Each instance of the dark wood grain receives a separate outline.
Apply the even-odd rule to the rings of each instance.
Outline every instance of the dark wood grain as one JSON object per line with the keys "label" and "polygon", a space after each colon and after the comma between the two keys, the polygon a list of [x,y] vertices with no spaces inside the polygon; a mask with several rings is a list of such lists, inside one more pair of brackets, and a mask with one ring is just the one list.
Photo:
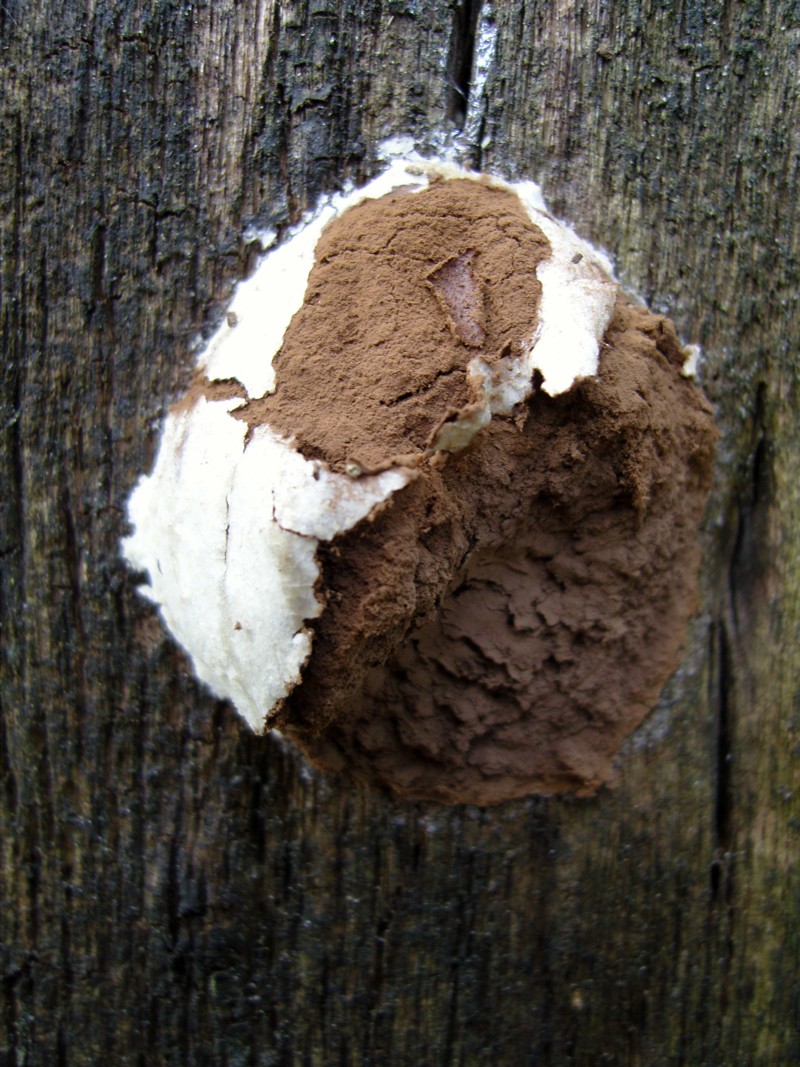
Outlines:
{"label": "dark wood grain", "polygon": [[[482,10],[433,0],[275,3],[80,2],[0,2],[0,335],[2,339],[0,546],[0,978],[0,1064],[288,1064],[786,1065],[800,1058],[800,656],[800,430],[798,426],[799,90],[800,6],[794,2],[504,2]],[[190,375],[193,341],[209,330],[256,253],[253,229],[285,226],[322,192],[373,173],[379,140],[400,132],[435,141],[448,114],[475,135],[469,154],[485,167],[541,179],[552,206],[615,255],[621,277],[706,348],[705,381],[723,430],[714,498],[705,530],[704,605],[687,638],[686,662],[620,760],[618,786],[588,801],[533,799],[488,811],[403,805],[315,776],[276,740],[252,738],[229,707],[208,698],[119,560],[126,494],[152,459],[161,415]],[[497,48],[483,94],[462,95],[472,28],[493,15]]]}

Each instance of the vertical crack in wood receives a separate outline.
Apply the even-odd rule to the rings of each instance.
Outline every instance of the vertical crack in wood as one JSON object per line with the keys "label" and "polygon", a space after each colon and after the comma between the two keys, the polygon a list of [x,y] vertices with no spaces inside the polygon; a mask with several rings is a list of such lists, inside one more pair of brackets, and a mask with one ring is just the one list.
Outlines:
{"label": "vertical crack in wood", "polygon": [[24,1061],[19,1046],[18,1041],[20,998],[16,988],[23,976],[24,972],[22,968],[17,968],[2,976],[3,1006],[2,1016],[5,1044],[2,1050],[8,1054],[10,1064],[16,1064]]}
{"label": "vertical crack in wood", "polygon": [[[767,540],[765,536],[766,503],[769,499],[769,481],[766,417],[766,384],[760,382],[754,404],[746,483],[740,492],[733,541],[727,568],[726,605],[712,635],[711,661],[715,664],[717,721],[716,726],[716,782],[715,831],[717,858],[712,866],[711,888],[714,899],[722,896],[730,906],[733,890],[732,859],[735,838],[732,770],[735,722],[734,716],[737,687],[737,663],[745,656],[748,645],[754,635],[750,632],[753,605],[766,596],[762,581]],[[740,677],[748,676],[743,670]]]}
{"label": "vertical crack in wood", "polygon": [[731,643],[726,623],[722,620],[716,627],[715,642],[717,685],[716,762],[716,782],[714,819],[715,857],[711,866],[711,926],[721,926],[719,934],[724,955],[720,976],[720,1002],[723,1018],[727,1011],[731,997],[731,978],[735,946],[734,929],[736,917],[735,889],[734,816],[734,787],[732,773],[733,743],[733,697],[734,679]]}
{"label": "vertical crack in wood", "polygon": [[459,0],[453,10],[453,24],[450,42],[447,70],[447,92],[445,108],[445,119],[460,130],[464,128],[467,116],[471,83],[477,31],[482,5],[481,0]]}
{"label": "vertical crack in wood", "polygon": [[492,140],[487,135],[489,100],[487,87],[495,62],[498,29],[491,0],[486,0],[481,5],[475,33],[469,99],[462,135],[466,145],[469,165],[478,170],[483,169],[483,151]]}
{"label": "vertical crack in wood", "polygon": [[721,621],[717,626],[716,645],[717,666],[716,781],[714,822],[716,846],[719,858],[716,862],[716,877],[712,869],[712,892],[716,898],[720,889],[720,866],[725,863],[732,841],[733,801],[731,786],[731,757],[732,741],[731,704],[732,674],[730,641],[725,623]]}
{"label": "vertical crack in wood", "polygon": [[715,856],[711,870],[711,909],[722,909],[711,921],[725,924],[721,933],[724,961],[720,984],[720,1006],[723,1019],[735,995],[731,980],[736,940],[735,929],[737,920],[736,883],[735,766],[737,701],[754,699],[754,694],[742,691],[751,676],[747,666],[748,650],[753,638],[754,615],[767,596],[766,574],[770,552],[767,528],[771,475],[768,462],[767,385],[762,381],[758,386],[753,409],[746,477],[739,491],[734,536],[726,573],[727,583],[725,607],[714,629],[711,649],[716,679],[716,780],[714,822]]}
{"label": "vertical crack in wood", "polygon": [[768,539],[765,535],[765,504],[769,501],[770,477],[767,454],[766,403],[766,382],[758,383],[752,418],[751,439],[746,478],[739,494],[738,518],[734,543],[728,567],[728,591],[734,640],[738,646],[747,636],[753,605],[761,599],[763,592],[760,580],[769,558]]}

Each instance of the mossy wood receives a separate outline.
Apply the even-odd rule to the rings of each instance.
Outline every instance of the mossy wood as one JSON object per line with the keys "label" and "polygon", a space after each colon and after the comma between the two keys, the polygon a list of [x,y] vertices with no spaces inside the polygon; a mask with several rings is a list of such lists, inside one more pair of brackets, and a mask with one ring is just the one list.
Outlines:
{"label": "mossy wood", "polygon": [[[0,1064],[349,1064],[789,1064],[800,1058],[800,429],[798,417],[799,93],[800,6],[796,3],[509,3],[456,5],[437,0],[280,3],[23,3],[1,0],[0,160],[2,395],[0,770]],[[542,181],[552,208],[615,256],[620,277],[705,349],[704,381],[722,428],[714,497],[704,529],[703,608],[687,637],[686,660],[645,727],[625,745],[616,787],[588,800],[534,799],[487,810],[403,805],[309,773],[296,753],[249,733],[230,708],[203,692],[119,559],[127,493],[152,460],[160,417],[191,376],[193,342],[216,323],[234,283],[254,262],[256,229],[284,227],[321,193],[374,173],[376,144],[393,133],[435,138],[448,123],[462,129],[474,164]]]}

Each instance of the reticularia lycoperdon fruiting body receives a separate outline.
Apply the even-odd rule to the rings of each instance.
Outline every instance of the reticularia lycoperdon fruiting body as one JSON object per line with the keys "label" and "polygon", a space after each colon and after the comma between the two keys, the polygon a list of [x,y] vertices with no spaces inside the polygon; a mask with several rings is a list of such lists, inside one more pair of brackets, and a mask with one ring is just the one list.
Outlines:
{"label": "reticularia lycoperdon fruiting body", "polygon": [[606,780],[623,739],[641,722],[679,661],[684,630],[697,601],[698,525],[709,489],[715,433],[709,405],[682,368],[687,357],[670,322],[622,296],[602,255],[548,215],[534,184],[513,184],[415,158],[396,161],[367,187],[329,199],[239,285],[226,320],[200,356],[195,384],[168,415],[154,469],[131,494],[125,556],[150,579],[143,587],[213,693],[231,701],[254,731],[277,729],[294,739],[317,766],[383,785],[402,797],[488,804],[535,792],[592,792]]}

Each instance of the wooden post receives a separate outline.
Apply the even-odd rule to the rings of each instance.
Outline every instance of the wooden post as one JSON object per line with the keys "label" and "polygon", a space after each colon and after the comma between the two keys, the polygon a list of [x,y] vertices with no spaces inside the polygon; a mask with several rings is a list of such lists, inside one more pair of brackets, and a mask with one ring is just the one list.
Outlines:
{"label": "wooden post", "polygon": [[[5,0],[0,5],[0,333],[2,337],[0,545],[0,1064],[360,1065],[369,1064],[788,1064],[800,1058],[800,659],[799,180],[797,63],[800,17],[795,3],[650,3],[403,0],[42,3]],[[374,173],[376,145],[390,134],[434,141],[450,121],[463,129],[475,165],[541,181],[552,207],[615,257],[620,277],[705,349],[704,380],[723,434],[704,542],[703,606],[687,637],[686,661],[619,760],[618,785],[589,800],[535,798],[486,811],[399,804],[315,775],[277,740],[253,738],[228,706],[211,700],[136,589],[118,554],[127,493],[151,461],[160,417],[191,374],[193,340],[216,322],[234,283],[254,261],[257,229],[285,227],[322,192]]]}

